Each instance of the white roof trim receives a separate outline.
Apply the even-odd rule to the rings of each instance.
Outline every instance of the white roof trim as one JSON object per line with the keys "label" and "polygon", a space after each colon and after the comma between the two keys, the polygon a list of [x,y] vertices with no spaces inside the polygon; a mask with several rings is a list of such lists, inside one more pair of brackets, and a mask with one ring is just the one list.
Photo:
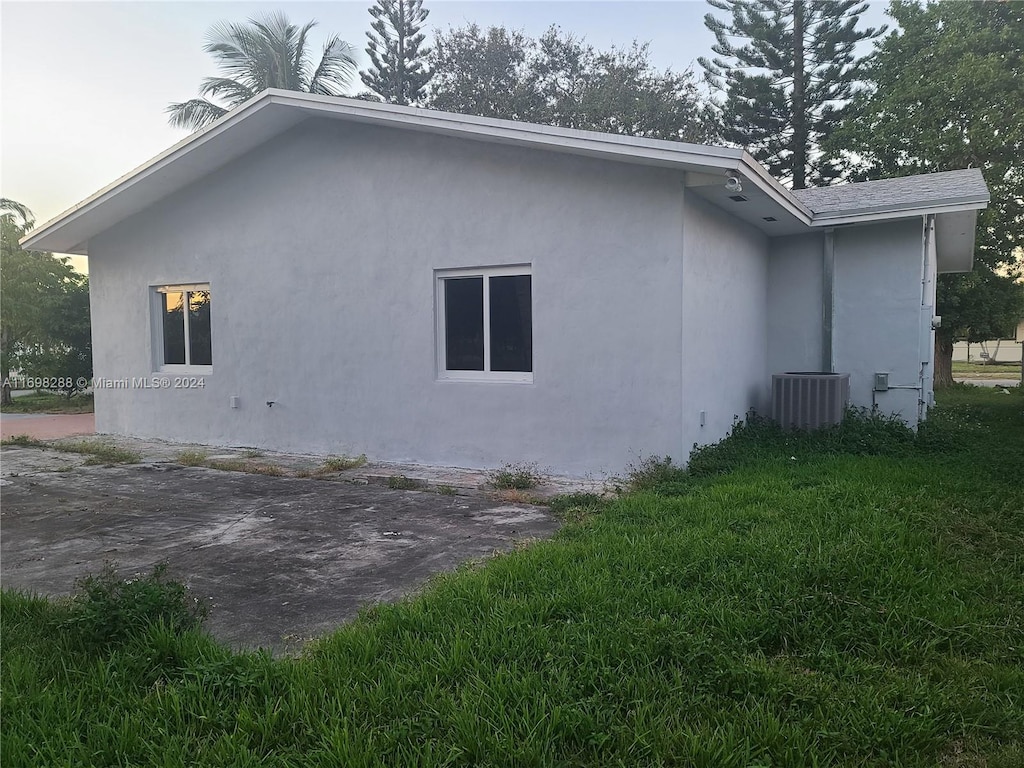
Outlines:
{"label": "white roof trim", "polygon": [[[270,138],[311,117],[327,117],[567,153],[629,163],[708,173],[736,173],[805,227],[824,227],[986,207],[987,198],[949,199],[939,204],[913,204],[882,209],[856,208],[836,213],[817,215],[769,174],[765,168],[741,149],[674,142],[571,129],[289,91],[266,90],[207,127],[191,135],[58,216],[38,226],[21,240],[23,248],[68,253],[86,254],[90,238],[241,155]],[[220,137],[242,125],[250,128],[230,140]],[[187,162],[191,154],[199,159]]]}
{"label": "white roof trim", "polygon": [[[144,184],[151,199],[176,191],[190,179],[162,179],[162,172],[170,166],[179,166],[187,157],[245,122],[268,120],[272,112],[281,122],[280,132],[310,116],[338,117],[354,121],[577,154],[622,162],[692,170],[739,173],[803,223],[808,225],[812,214],[743,150],[569,129],[289,91],[267,90],[246,102],[206,128],[191,135],[58,216],[38,226],[21,240],[24,248],[86,254],[88,239],[126,217],[100,211],[110,202]],[[78,234],[72,235],[69,227],[78,223]]]}
{"label": "white roof trim", "polygon": [[983,209],[988,205],[989,197],[983,198],[965,198],[955,202],[947,201],[943,203],[917,206],[894,207],[885,209],[865,208],[857,212],[844,211],[839,213],[814,215],[811,225],[817,227],[831,227],[835,226],[895,219],[903,219],[917,216]]}
{"label": "white roof trim", "polygon": [[[272,102],[259,96],[246,102],[226,116],[180,141],[142,165],[134,169],[62,213],[38,226],[20,240],[24,249],[36,249],[36,244],[52,235],[60,229],[101,205],[113,197],[129,190],[135,185],[211,140],[229,130],[238,123],[265,108]],[[88,250],[84,249],[66,252],[86,254]],[[41,250],[50,250],[44,243]]]}

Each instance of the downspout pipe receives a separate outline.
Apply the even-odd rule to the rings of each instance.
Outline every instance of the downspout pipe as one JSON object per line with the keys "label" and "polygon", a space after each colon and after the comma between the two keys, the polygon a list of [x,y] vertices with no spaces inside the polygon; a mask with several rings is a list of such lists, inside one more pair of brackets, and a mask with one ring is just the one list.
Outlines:
{"label": "downspout pipe", "polygon": [[822,372],[835,372],[833,343],[834,335],[835,261],[835,249],[834,228],[825,228],[824,233],[822,268]]}

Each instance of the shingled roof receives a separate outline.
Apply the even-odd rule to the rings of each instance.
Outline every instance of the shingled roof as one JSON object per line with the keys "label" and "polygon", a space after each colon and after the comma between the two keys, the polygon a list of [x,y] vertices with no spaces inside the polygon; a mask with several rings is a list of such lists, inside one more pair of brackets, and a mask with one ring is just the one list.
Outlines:
{"label": "shingled roof", "polygon": [[933,173],[793,191],[793,195],[814,213],[815,220],[849,214],[972,203],[988,203],[989,194],[980,169],[967,169]]}

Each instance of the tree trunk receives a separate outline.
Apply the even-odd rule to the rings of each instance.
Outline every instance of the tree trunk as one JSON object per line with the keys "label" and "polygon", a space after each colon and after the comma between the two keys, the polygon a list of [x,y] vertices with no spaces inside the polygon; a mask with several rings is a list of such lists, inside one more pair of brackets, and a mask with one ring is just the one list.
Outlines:
{"label": "tree trunk", "polygon": [[6,328],[0,334],[0,382],[2,382],[2,395],[0,395],[0,405],[6,406],[12,404],[12,398],[10,382],[10,367],[6,350],[8,348]]}
{"label": "tree trunk", "polygon": [[794,4],[793,37],[793,81],[792,104],[793,145],[792,164],[792,189],[804,189],[807,184],[806,173],[808,149],[808,139],[807,116],[805,112],[805,76],[804,5],[803,0],[796,0]]}
{"label": "tree trunk", "polygon": [[954,385],[952,374],[953,339],[936,333],[935,337],[934,360],[934,375],[933,388],[938,389]]}

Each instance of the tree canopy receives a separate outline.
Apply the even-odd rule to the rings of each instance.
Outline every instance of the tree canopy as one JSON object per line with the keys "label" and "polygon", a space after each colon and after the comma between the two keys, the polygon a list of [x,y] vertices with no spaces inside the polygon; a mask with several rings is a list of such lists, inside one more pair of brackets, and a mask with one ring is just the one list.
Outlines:
{"label": "tree canopy", "polygon": [[1024,229],[1024,10],[1019,2],[923,3],[913,0],[895,0],[888,11],[901,28],[879,42],[865,72],[870,86],[854,100],[848,120],[831,138],[826,150],[844,163],[851,179],[877,178],[972,167],[981,169],[991,192],[991,203],[980,215],[977,232],[975,273],[939,276],[938,309],[944,320],[937,334],[937,377],[940,383],[951,383],[949,363],[954,340],[977,340],[1010,336],[1023,310],[1024,288],[1014,279],[1020,277]]}
{"label": "tree canopy", "polygon": [[437,35],[431,61],[434,74],[426,106],[448,111],[662,139],[704,142],[716,139],[717,128],[704,103],[694,77],[688,72],[658,71],[651,65],[648,46],[634,42],[629,48],[600,51],[579,38],[552,27],[537,41],[518,31],[495,26],[483,31],[476,24]]}
{"label": "tree canopy", "polygon": [[92,376],[91,333],[89,322],[88,284],[84,277],[73,270],[66,258],[58,258],[48,253],[23,250],[18,241],[35,223],[28,207],[12,200],[2,199],[0,203],[0,354],[0,373],[3,383],[3,401],[9,402],[10,390],[8,382],[12,368],[19,367],[25,375],[36,377],[58,377],[75,381]]}
{"label": "tree canopy", "polygon": [[854,53],[859,42],[879,36],[884,30],[858,27],[860,14],[868,7],[857,0],[822,2],[815,0],[708,0],[709,4],[729,15],[725,22],[709,12],[704,23],[715,35],[714,58],[699,58],[709,83],[725,97],[720,107],[724,139],[745,148],[777,178],[797,189],[828,182],[839,176],[839,168],[818,150],[840,123],[859,76],[859,62]]}
{"label": "tree canopy", "polygon": [[308,41],[309,32],[318,24],[313,20],[300,27],[292,23],[280,12],[249,20],[244,24],[221,22],[210,29],[204,49],[214,57],[220,76],[204,78],[200,85],[200,98],[171,104],[167,109],[171,126],[197,130],[211,123],[233,108],[268,88],[299,91],[334,96],[343,95],[357,69],[354,47],[334,34],[325,42],[320,60],[314,65]]}

